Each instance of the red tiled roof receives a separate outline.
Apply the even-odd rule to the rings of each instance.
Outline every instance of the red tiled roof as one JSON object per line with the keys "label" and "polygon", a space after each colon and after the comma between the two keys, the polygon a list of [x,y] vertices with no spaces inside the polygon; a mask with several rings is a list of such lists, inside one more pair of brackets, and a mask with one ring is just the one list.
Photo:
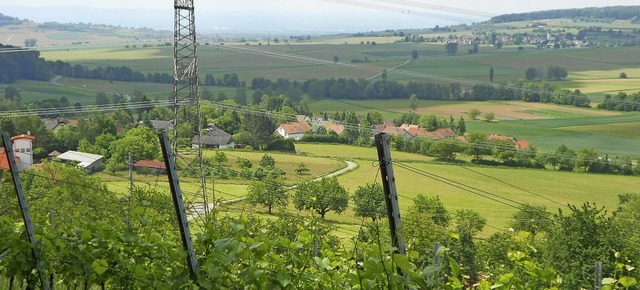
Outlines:
{"label": "red tiled roof", "polygon": [[516,141],[516,147],[519,149],[527,149],[529,146],[529,142],[526,140],[520,140]]}
{"label": "red tiled roof", "polygon": [[21,139],[28,139],[32,141],[36,140],[35,139],[35,137],[31,135],[22,134],[20,135],[14,136],[10,139],[13,141]]}
{"label": "red tiled roof", "polygon": [[[0,169],[5,170],[10,170],[9,161],[6,153],[4,149],[0,149]],[[20,158],[17,156],[15,156],[15,160],[16,164],[19,163]]]}
{"label": "red tiled roof", "polygon": [[327,124],[326,127],[327,131],[332,131],[339,135],[342,134],[342,133],[345,129],[344,125],[340,124]]}
{"label": "red tiled roof", "polygon": [[311,130],[311,126],[308,123],[304,122],[288,122],[290,123],[285,123],[280,125],[284,130],[287,134],[301,134],[307,132]]}
{"label": "red tiled roof", "polygon": [[133,165],[136,167],[144,167],[151,168],[155,169],[166,170],[165,163],[163,162],[148,160],[140,160]]}

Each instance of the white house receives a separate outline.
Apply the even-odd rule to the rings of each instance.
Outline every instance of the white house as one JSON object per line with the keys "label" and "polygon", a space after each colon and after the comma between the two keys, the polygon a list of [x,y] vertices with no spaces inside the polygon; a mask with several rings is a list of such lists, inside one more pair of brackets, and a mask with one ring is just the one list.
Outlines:
{"label": "white house", "polygon": [[72,151],[70,150],[56,157],[62,161],[71,162],[75,162],[79,168],[83,168],[89,173],[99,171],[102,167],[102,162],[103,156],[99,155],[82,152]]}
{"label": "white house", "polygon": [[308,123],[304,122],[290,122],[282,124],[277,128],[275,132],[284,138],[287,139],[293,138],[295,140],[300,140],[305,133],[310,131],[312,128]]}
{"label": "white house", "polygon": [[32,166],[33,166],[33,162],[32,143],[36,138],[28,133],[12,137],[11,139],[13,143],[13,148],[15,155],[20,160],[16,162],[19,172]]}

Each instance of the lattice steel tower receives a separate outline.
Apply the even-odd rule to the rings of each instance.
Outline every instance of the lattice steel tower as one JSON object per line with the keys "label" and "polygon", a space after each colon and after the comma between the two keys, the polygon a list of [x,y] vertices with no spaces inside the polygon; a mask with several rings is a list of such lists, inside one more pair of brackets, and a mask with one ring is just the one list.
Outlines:
{"label": "lattice steel tower", "polygon": [[[196,40],[194,0],[174,0],[174,100],[174,117],[173,152],[174,156],[179,156],[179,139],[187,137],[189,141],[193,136],[197,136],[198,148],[197,160],[199,161],[201,185],[196,195],[202,195],[204,204],[202,209],[206,216],[209,212],[208,200],[206,192],[206,177],[204,173],[204,164],[202,150],[202,132],[203,126],[200,114],[200,106],[198,82],[197,47]],[[179,125],[183,122],[193,124],[192,129],[193,134],[189,136],[179,136]],[[199,212],[200,208],[195,211]]]}

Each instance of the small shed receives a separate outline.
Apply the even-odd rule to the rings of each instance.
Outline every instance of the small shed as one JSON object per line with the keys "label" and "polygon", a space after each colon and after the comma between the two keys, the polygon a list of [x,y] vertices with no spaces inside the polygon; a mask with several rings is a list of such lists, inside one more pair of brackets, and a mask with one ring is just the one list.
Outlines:
{"label": "small shed", "polygon": [[140,160],[133,164],[137,174],[160,174],[166,172],[166,167],[164,162],[149,160]]}

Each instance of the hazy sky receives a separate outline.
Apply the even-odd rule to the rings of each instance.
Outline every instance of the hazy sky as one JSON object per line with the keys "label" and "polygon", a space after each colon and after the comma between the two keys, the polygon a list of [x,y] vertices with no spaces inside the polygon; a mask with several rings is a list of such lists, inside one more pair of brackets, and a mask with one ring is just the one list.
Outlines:
{"label": "hazy sky", "polygon": [[[344,32],[393,29],[420,28],[477,22],[487,20],[492,16],[509,13],[525,12],[564,8],[576,8],[621,5],[638,5],[638,0],[473,0],[451,0],[447,1],[419,0],[230,0],[194,0],[199,30],[206,32],[215,31],[277,31]],[[0,13],[41,22],[51,21],[76,23],[83,22],[139,27],[147,27],[169,30],[173,29],[173,0],[4,0],[0,0]],[[67,6],[82,6],[82,9],[68,9]],[[119,9],[117,12],[104,9]]]}
{"label": "hazy sky", "polygon": [[[575,8],[597,6],[628,5],[639,5],[638,0],[536,0],[532,1],[518,0],[487,0],[483,1],[475,0],[424,1],[420,0],[405,1],[359,0],[332,1],[316,0],[239,0],[232,1],[224,0],[195,0],[194,4],[197,9],[225,11],[251,10],[256,11],[345,11],[360,11],[367,8],[358,7],[356,3],[365,3],[399,7],[401,10],[404,6],[408,10],[417,7],[413,3],[429,4],[484,12],[495,14],[562,8]],[[41,7],[50,6],[63,6],[72,5],[101,8],[132,8],[171,9],[174,1],[160,0],[87,0],[80,1],[74,0],[1,0],[0,9],[3,5]],[[338,5],[335,1],[343,3]]]}

